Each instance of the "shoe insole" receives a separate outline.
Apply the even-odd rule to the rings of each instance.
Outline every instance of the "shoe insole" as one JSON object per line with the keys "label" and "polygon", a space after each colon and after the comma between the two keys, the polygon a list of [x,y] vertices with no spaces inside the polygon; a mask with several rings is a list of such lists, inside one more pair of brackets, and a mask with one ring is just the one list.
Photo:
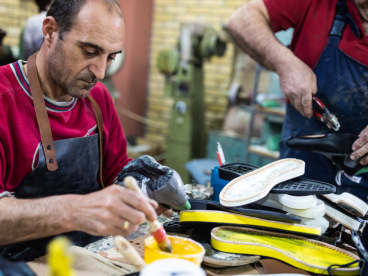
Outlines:
{"label": "shoe insole", "polygon": [[345,192],[341,194],[327,194],[323,195],[323,196],[353,215],[361,217],[365,216],[368,210],[368,204],[367,204],[359,198],[347,192]]}
{"label": "shoe insole", "polygon": [[313,207],[305,209],[299,209],[291,208],[287,207],[272,199],[272,198],[267,197],[263,199],[262,199],[257,202],[257,204],[261,204],[260,205],[278,209],[283,210],[289,213],[303,218],[307,218],[311,219],[321,217],[325,215],[325,205],[323,201],[321,200],[317,200],[317,205]]}
{"label": "shoe insole", "polygon": [[[277,259],[304,270],[321,275],[328,275],[327,269],[331,265],[343,265],[360,259],[359,257],[347,251],[331,245],[315,240],[306,238],[299,236],[258,230],[242,227],[223,226],[214,228],[211,233],[211,244],[217,250],[231,253],[250,254],[260,255]],[[349,267],[340,268],[334,267],[331,270],[333,275],[359,275],[359,267],[357,263]]]}
{"label": "shoe insole", "polygon": [[282,159],[271,163],[249,173],[234,179],[225,186],[220,193],[219,197],[220,199],[220,203],[225,206],[238,206],[252,203],[266,196],[274,186],[282,182],[299,176],[304,174],[305,164],[303,160],[288,158],[290,159]]}
{"label": "shoe insole", "polygon": [[[336,188],[334,185],[327,183],[314,180],[297,177],[278,184],[272,188],[271,193],[277,193],[293,195],[307,195],[328,194],[336,192]],[[248,173],[257,169],[258,167],[251,165],[243,163],[229,163],[231,164],[226,164],[218,168],[220,178],[226,180],[230,181],[238,177]]]}
{"label": "shoe insole", "polygon": [[216,210],[229,212],[233,213],[242,214],[248,216],[256,217],[260,218],[286,222],[293,223],[300,223],[301,219],[297,216],[291,214],[287,214],[285,211],[268,208],[261,209],[259,208],[251,208],[251,206],[257,206],[255,205],[247,205],[246,208],[242,207],[226,207],[215,201],[194,199],[189,199],[191,206],[191,210]]}
{"label": "shoe insole", "polygon": [[188,210],[190,211],[180,211],[180,223],[184,225],[190,223],[210,223],[220,225],[239,225],[258,228],[265,229],[271,229],[285,232],[289,232],[317,236],[321,235],[321,228],[298,224],[275,221],[251,217],[243,215],[220,211],[194,211]]}
{"label": "shoe insole", "polygon": [[305,209],[315,207],[317,204],[317,198],[315,195],[301,196],[296,196],[285,194],[280,194],[268,193],[267,198],[271,199],[287,207],[295,209]]}

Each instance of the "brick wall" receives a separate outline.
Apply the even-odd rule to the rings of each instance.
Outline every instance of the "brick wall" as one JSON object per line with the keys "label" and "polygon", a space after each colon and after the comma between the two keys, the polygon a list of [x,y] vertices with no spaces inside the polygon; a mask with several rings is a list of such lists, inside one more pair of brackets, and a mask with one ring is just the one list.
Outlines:
{"label": "brick wall", "polygon": [[[181,24],[186,22],[211,24],[216,30],[220,30],[222,25],[226,23],[233,12],[239,7],[244,4],[248,0],[156,0],[154,10],[153,31],[151,49],[151,62],[149,86],[147,118],[159,122],[159,125],[148,125],[146,129],[146,138],[152,141],[157,142],[165,146],[165,141],[168,132],[169,112],[172,104],[172,100],[164,96],[164,76],[157,70],[156,63],[158,54],[161,50],[174,48],[177,43],[180,31]],[[227,89],[232,68],[233,46],[228,44],[225,56],[221,58],[216,57],[212,58],[210,62],[206,62],[204,66],[205,78],[205,110],[206,126],[207,130],[224,117],[227,104]]]}
{"label": "brick wall", "polygon": [[20,33],[26,22],[29,17],[33,15],[38,13],[38,7],[33,1],[29,0],[0,0],[0,29],[6,30],[7,34],[3,42],[4,45],[14,46],[18,46],[19,42]]}
{"label": "brick wall", "polygon": [[[239,7],[244,4],[248,0],[154,0],[154,15],[152,29],[150,67],[147,116],[150,121],[154,121],[154,124],[148,124],[146,127],[145,135],[148,140],[162,144],[165,148],[165,141],[168,133],[169,111],[172,104],[172,100],[164,95],[164,77],[158,70],[156,66],[156,62],[158,54],[161,50],[174,48],[177,43],[180,31],[180,27],[182,23],[191,22],[210,24],[217,30],[221,30],[221,26],[227,22],[231,14]],[[209,62],[205,62],[204,66],[205,76],[205,106],[206,129],[213,128],[224,117],[226,109],[227,101],[226,97],[232,68],[233,47],[229,42],[224,58],[213,57]],[[0,28],[5,30],[8,33],[4,40],[4,45],[18,46],[20,33],[28,17],[37,13],[37,8],[33,1],[29,0],[0,0]]]}

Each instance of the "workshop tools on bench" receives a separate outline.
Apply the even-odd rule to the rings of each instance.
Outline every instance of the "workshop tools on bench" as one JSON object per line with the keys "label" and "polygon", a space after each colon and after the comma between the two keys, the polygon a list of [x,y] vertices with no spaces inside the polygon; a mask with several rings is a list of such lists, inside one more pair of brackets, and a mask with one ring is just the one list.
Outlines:
{"label": "workshop tools on bench", "polygon": [[326,125],[329,129],[333,129],[334,131],[338,131],[340,128],[340,124],[336,116],[330,112],[328,108],[325,105],[318,97],[314,96],[312,98],[313,112],[315,117],[322,122],[326,124]]}

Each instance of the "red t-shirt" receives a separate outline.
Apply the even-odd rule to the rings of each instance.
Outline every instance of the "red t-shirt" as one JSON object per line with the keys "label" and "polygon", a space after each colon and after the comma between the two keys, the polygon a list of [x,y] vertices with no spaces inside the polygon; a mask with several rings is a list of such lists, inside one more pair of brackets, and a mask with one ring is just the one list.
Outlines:
{"label": "red t-shirt", "polygon": [[[28,82],[23,70],[23,62],[19,61],[14,63],[0,67],[0,185],[0,193],[6,191],[13,191],[20,183],[24,177],[28,175],[37,164],[32,164],[37,158],[38,148],[41,142],[40,133],[37,122]],[[112,100],[107,90],[100,82],[89,93],[97,102],[102,112],[104,137],[103,160],[103,176],[105,184],[111,184],[120,171],[130,160],[127,155],[126,140]],[[97,133],[97,125],[95,115],[91,104],[88,99],[81,99],[73,98],[70,102],[62,103],[45,98],[46,107],[54,140],[83,137]]]}
{"label": "red t-shirt", "polygon": [[[295,29],[292,42],[290,48],[300,59],[312,68],[315,66],[322,52],[328,41],[328,36],[333,24],[333,20],[336,14],[336,5],[339,0],[263,0],[269,14],[272,28],[274,32],[287,29],[291,27]],[[348,24],[345,28],[339,45],[340,49],[348,55],[363,64],[368,65],[368,37],[364,37],[364,31],[358,11],[354,4],[353,0],[347,0],[347,7],[355,22],[358,26],[362,35],[357,39]]]}

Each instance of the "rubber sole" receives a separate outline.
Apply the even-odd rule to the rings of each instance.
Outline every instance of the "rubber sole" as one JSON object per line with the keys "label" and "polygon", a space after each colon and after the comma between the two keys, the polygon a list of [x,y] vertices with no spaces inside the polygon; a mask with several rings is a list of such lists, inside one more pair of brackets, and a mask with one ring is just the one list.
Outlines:
{"label": "rubber sole", "polygon": [[303,160],[287,158],[289,159],[282,159],[271,163],[256,170],[234,179],[226,185],[220,193],[219,197],[220,199],[220,203],[225,206],[239,206],[252,203],[266,196],[275,185],[290,179],[303,175],[305,168],[305,164]]}
{"label": "rubber sole", "polygon": [[[343,265],[360,259],[359,257],[347,251],[331,245],[311,239],[298,236],[258,230],[241,227],[224,226],[214,228],[211,233],[211,244],[217,250],[232,253],[248,254],[265,256],[277,259],[304,270],[320,275],[328,275],[327,268],[331,265]],[[354,264],[352,267],[344,268],[332,268],[332,275],[360,275],[360,270],[358,264]]]}

